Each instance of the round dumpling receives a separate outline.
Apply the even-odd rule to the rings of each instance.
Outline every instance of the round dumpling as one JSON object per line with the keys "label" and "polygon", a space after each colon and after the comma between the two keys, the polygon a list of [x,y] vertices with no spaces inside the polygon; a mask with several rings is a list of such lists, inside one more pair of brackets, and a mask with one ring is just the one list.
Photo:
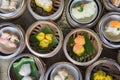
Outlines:
{"label": "round dumpling", "polygon": [[58,75],[57,74],[54,78],[54,80],[62,80],[60,76]]}
{"label": "round dumpling", "polygon": [[23,80],[33,80],[30,76],[26,76],[21,79]]}
{"label": "round dumpling", "polygon": [[31,72],[30,64],[23,64],[21,67],[20,71],[19,72],[20,75],[23,76],[29,76]]}

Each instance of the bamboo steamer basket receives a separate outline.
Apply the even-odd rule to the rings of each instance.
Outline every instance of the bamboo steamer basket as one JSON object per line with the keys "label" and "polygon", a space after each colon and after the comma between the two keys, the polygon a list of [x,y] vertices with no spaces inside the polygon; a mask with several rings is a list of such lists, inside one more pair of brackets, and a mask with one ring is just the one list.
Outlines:
{"label": "bamboo steamer basket", "polygon": [[[102,47],[101,42],[98,36],[94,31],[87,28],[77,28],[79,29],[75,29],[70,32],[65,38],[63,47],[64,53],[68,60],[73,63],[80,66],[87,66],[91,64],[97,60],[100,56],[102,51]],[[91,41],[96,51],[97,52],[93,55],[87,58],[82,60],[83,61],[77,61],[72,58],[74,57],[69,54],[75,54],[71,52],[70,51],[67,46],[70,39],[70,38],[74,38],[78,36],[76,35],[81,35],[85,33],[87,33],[89,37],[89,38]]]}
{"label": "bamboo steamer basket", "polygon": [[[91,79],[92,72],[98,70],[100,67],[101,69],[108,71],[108,74],[112,73],[111,75],[112,75],[113,78],[114,78],[114,80],[119,80],[120,79],[119,74],[120,74],[120,66],[114,60],[108,58],[103,58],[103,59],[97,61],[88,67],[86,71],[86,76],[85,76],[85,80],[90,80]],[[117,73],[118,75],[116,75]],[[113,73],[112,72],[113,72]],[[112,75],[113,74],[113,75]]]}
{"label": "bamboo steamer basket", "polygon": [[23,58],[33,58],[35,62],[36,66],[38,70],[39,80],[44,80],[45,71],[44,62],[40,59],[39,59],[36,57],[30,54],[24,54],[20,55],[13,59],[10,64],[8,68],[8,76],[9,80],[17,80],[17,76],[16,78],[14,71],[13,73],[13,63]]}
{"label": "bamboo steamer basket", "polygon": [[104,46],[111,49],[116,49],[120,48],[120,38],[116,39],[111,37],[112,38],[107,37],[105,34],[104,29],[105,31],[105,27],[110,21],[115,20],[116,20],[120,21],[119,17],[120,19],[119,15],[120,17],[120,13],[116,12],[110,12],[108,13],[101,18],[98,24],[97,29],[99,35],[101,40],[102,40]]}
{"label": "bamboo steamer basket", "polygon": [[[24,50],[25,46],[25,38],[24,37],[25,33],[23,29],[22,29],[20,25],[16,25],[12,23],[1,23],[0,26],[0,34],[5,31],[12,32],[17,34],[20,41],[17,48],[14,52],[7,54],[9,53],[5,53],[3,52],[7,50],[2,50],[0,51],[1,55],[0,53],[0,59],[10,59],[16,56],[22,52]],[[0,47],[2,47],[1,45]]]}
{"label": "bamboo steamer basket", "polygon": [[[32,53],[37,56],[39,57],[48,58],[53,56],[58,53],[62,46],[63,38],[63,34],[59,26],[53,22],[47,21],[38,21],[34,23],[29,27],[29,28],[26,33],[26,44],[31,53]],[[43,26],[47,24],[47,26],[48,24],[50,28],[54,33],[59,42],[57,43],[59,44],[54,47],[51,47],[53,48],[49,50],[49,52],[44,53],[44,54],[40,52],[39,52],[35,49],[33,49],[34,45],[33,47],[32,44],[30,41],[30,37],[31,35],[36,33],[39,32],[42,27],[45,27]]]}
{"label": "bamboo steamer basket", "polygon": [[97,8],[97,15],[94,19],[89,22],[84,23],[86,22],[82,23],[81,23],[73,19],[71,15],[71,11],[69,10],[71,10],[71,6],[81,1],[85,2],[86,1],[87,1],[87,2],[91,0],[85,0],[85,1],[83,0],[69,0],[68,4],[66,8],[66,16],[68,23],[73,27],[71,28],[75,28],[78,27],[76,28],[81,27],[89,27],[90,28],[96,25],[96,24],[100,18],[103,12],[104,8],[102,6],[101,2],[98,0],[94,0],[95,4],[96,2]]}
{"label": "bamboo steamer basket", "polygon": [[56,20],[61,16],[64,9],[64,0],[52,0],[53,2],[53,10],[47,15],[43,16],[37,13],[33,10],[31,5],[33,1],[35,4],[34,0],[28,0],[28,4],[27,2],[28,5],[27,6],[29,11],[34,18],[38,20]]}
{"label": "bamboo steamer basket", "polygon": [[[6,13],[0,12],[0,18],[5,20],[9,20],[17,18],[23,14],[26,8],[27,4],[26,5],[27,1],[28,0],[18,0],[18,4],[19,4],[16,10],[12,12],[4,12]],[[0,0],[0,4],[1,2],[3,0]]]}
{"label": "bamboo steamer basket", "polygon": [[117,60],[120,65],[120,49],[118,52]]}
{"label": "bamboo steamer basket", "polygon": [[70,70],[74,71],[72,72],[76,74],[74,75],[76,75],[78,79],[76,80],[83,80],[82,75],[80,71],[75,65],[68,62],[59,62],[54,64],[47,70],[47,71],[45,75],[45,80],[52,80],[50,78],[51,74],[54,69],[60,67],[58,66],[62,67],[71,68],[69,67],[74,68]]}
{"label": "bamboo steamer basket", "polygon": [[110,1],[111,0],[101,0],[103,3],[106,9],[110,11],[115,11],[119,12],[120,10],[120,8],[113,5]]}

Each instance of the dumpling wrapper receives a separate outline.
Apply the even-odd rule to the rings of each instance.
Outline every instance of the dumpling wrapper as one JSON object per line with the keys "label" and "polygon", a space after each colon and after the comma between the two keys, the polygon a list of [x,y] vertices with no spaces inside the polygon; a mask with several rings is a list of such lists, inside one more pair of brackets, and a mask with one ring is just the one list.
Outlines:
{"label": "dumpling wrapper", "polygon": [[117,30],[117,28],[113,28],[110,26],[108,26],[105,31],[106,32],[112,33],[114,36],[118,36],[120,33],[120,31]]}
{"label": "dumpling wrapper", "polygon": [[89,17],[90,17],[95,14],[96,10],[96,9],[95,5],[96,6],[95,2],[91,1],[93,2],[91,2],[87,4],[85,4],[85,6],[83,8],[83,12],[79,12],[78,9],[79,11],[79,7],[73,8],[72,7],[72,12],[71,12],[73,17],[75,17],[77,19],[83,19]]}
{"label": "dumpling wrapper", "polygon": [[18,2],[16,1],[18,0],[11,0],[9,7],[10,12],[11,11],[15,11],[17,7]]}
{"label": "dumpling wrapper", "polygon": [[30,76],[26,76],[21,79],[23,80],[33,80]]}
{"label": "dumpling wrapper", "polygon": [[54,80],[62,80],[62,78],[58,75],[57,74],[54,78]]}
{"label": "dumpling wrapper", "polygon": [[9,3],[9,0],[2,0],[1,3],[1,4],[0,8],[3,9],[8,9],[10,1]]}
{"label": "dumpling wrapper", "polygon": [[30,64],[23,64],[21,67],[20,71],[19,72],[20,75],[23,76],[28,76],[32,73],[31,72]]}
{"label": "dumpling wrapper", "polygon": [[58,71],[58,74],[61,78],[63,80],[67,77],[68,77],[69,74],[68,73],[66,70],[67,69],[62,69]]}

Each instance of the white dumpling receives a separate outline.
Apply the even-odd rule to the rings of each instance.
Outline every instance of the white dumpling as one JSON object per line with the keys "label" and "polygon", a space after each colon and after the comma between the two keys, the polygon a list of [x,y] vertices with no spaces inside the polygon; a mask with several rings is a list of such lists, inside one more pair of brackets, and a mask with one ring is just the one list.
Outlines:
{"label": "white dumpling", "polygon": [[81,19],[85,17],[84,14],[84,12],[80,12],[78,11],[79,7],[75,7],[77,8],[72,8],[72,14],[71,15],[77,19]]}
{"label": "white dumpling", "polygon": [[52,0],[38,0],[39,4],[41,4],[41,6],[50,6],[52,4]]}
{"label": "white dumpling", "polygon": [[62,80],[60,76],[58,75],[57,74],[54,78],[54,80]]}
{"label": "white dumpling", "polygon": [[3,9],[8,9],[10,1],[9,3],[9,0],[1,0],[1,4],[0,8]]}
{"label": "white dumpling", "polygon": [[4,39],[10,39],[11,35],[8,33],[4,32],[1,34],[1,38]]}
{"label": "white dumpling", "polygon": [[107,32],[111,33],[116,36],[120,34],[120,31],[117,30],[117,28],[113,28],[110,26],[108,26],[105,32]]}
{"label": "white dumpling", "polygon": [[30,64],[25,64],[23,65],[22,65],[20,70],[19,73],[21,76],[26,76],[30,75],[31,71]]}
{"label": "white dumpling", "polygon": [[79,10],[79,7],[73,8],[72,9],[71,15],[77,19],[82,19],[88,17],[90,17],[95,14],[96,10],[96,9],[95,5],[96,6],[95,2],[91,1],[93,2],[91,2],[87,4],[85,4],[84,8],[83,6],[83,11],[81,12],[77,11]]}
{"label": "white dumpling", "polygon": [[58,74],[61,78],[63,80],[67,77],[68,77],[68,71],[67,73],[66,69],[62,69],[58,71]]}
{"label": "white dumpling", "polygon": [[33,80],[30,76],[26,76],[21,79],[23,80]]}
{"label": "white dumpling", "polygon": [[95,14],[96,11],[95,2],[93,2],[93,1],[89,3],[84,6],[84,10],[85,12],[84,11],[85,17],[89,17]]}
{"label": "white dumpling", "polygon": [[11,11],[15,11],[18,3],[17,4],[17,0],[12,0],[10,1],[9,10]]}

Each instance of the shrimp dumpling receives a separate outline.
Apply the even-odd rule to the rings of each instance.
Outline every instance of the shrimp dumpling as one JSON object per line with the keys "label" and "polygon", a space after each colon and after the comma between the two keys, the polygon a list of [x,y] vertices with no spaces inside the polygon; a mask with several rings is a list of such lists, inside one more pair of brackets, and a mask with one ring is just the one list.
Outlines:
{"label": "shrimp dumpling", "polygon": [[48,12],[52,11],[53,5],[53,4],[52,0],[35,0],[36,5],[44,9],[44,10]]}

